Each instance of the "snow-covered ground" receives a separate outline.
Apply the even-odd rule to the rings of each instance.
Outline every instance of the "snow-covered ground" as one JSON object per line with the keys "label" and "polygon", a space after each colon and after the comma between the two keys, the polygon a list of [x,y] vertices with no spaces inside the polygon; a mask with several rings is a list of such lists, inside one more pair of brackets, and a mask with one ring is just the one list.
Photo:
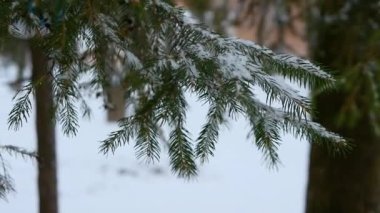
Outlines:
{"label": "snow-covered ground", "polygon": [[[92,99],[89,104],[93,107],[93,112],[91,120],[81,120],[79,134],[72,138],[64,137],[58,127],[59,183],[60,207],[61,213],[77,213],[81,212],[102,213],[106,212],[119,213],[131,212],[136,213],[158,212],[173,213],[208,213],[212,212],[221,213],[279,213],[303,213],[308,159],[308,143],[304,141],[298,141],[289,136],[285,136],[279,151],[282,163],[278,170],[269,170],[261,154],[251,142],[247,140],[248,124],[242,120],[231,122],[228,129],[224,129],[216,148],[215,157],[207,164],[201,167],[198,179],[188,181],[176,178],[171,172],[165,150],[159,163],[154,165],[146,165],[136,160],[133,148],[133,143],[120,149],[113,155],[105,156],[98,153],[99,141],[105,138],[109,132],[117,128],[115,124],[107,123],[100,102]],[[9,157],[10,171],[15,181],[17,192],[9,195],[8,202],[0,200],[0,213],[37,213],[36,168],[36,163],[18,158]],[[12,106],[11,100],[14,93],[5,85],[11,77],[9,72],[0,72],[0,144],[11,144],[27,148],[34,149],[36,142],[34,114],[30,118],[28,123],[18,132],[8,131],[7,124],[7,116]],[[203,122],[206,109],[196,102],[194,98],[190,98],[189,102],[191,107],[188,116],[188,127],[195,138]]]}

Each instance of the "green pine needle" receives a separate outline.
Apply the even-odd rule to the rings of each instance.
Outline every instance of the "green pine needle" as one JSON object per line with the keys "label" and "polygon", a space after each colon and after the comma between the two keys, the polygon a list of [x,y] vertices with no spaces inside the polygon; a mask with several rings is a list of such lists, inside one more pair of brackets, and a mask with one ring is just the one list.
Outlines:
{"label": "green pine needle", "polygon": [[[285,82],[284,78],[315,91],[325,91],[332,88],[335,82],[332,76],[307,60],[284,54],[278,55],[266,48],[249,41],[233,38],[226,38],[211,31],[200,24],[195,24],[184,15],[184,11],[176,8],[162,0],[126,1],[111,0],[105,4],[100,1],[93,1],[90,5],[81,0],[63,1],[63,16],[58,19],[55,13],[60,10],[49,1],[45,1],[41,9],[54,20],[49,29],[40,25],[40,21],[28,11],[27,1],[19,1],[14,4],[0,4],[0,26],[12,29],[5,34],[0,31],[0,42],[7,37],[19,37],[39,44],[51,61],[51,72],[46,73],[52,80],[55,108],[53,117],[59,122],[64,133],[69,136],[75,136],[78,131],[78,108],[86,115],[91,111],[84,101],[81,92],[101,94],[105,106],[109,105],[106,90],[113,86],[121,86],[124,90],[129,114],[119,122],[119,129],[112,132],[100,145],[100,152],[104,154],[113,153],[119,148],[133,141],[137,157],[151,163],[159,160],[162,146],[159,133],[165,125],[170,127],[169,148],[168,152],[171,167],[174,173],[181,177],[190,178],[197,174],[196,159],[205,164],[214,154],[222,124],[240,116],[246,118],[250,125],[249,134],[270,165],[275,166],[279,161],[278,150],[281,140],[280,133],[291,133],[297,137],[323,144],[335,152],[343,152],[349,149],[346,140],[310,120],[308,116],[312,111],[309,98],[303,96]],[[184,93],[192,93],[202,102],[208,103],[209,109],[200,133],[193,141],[186,127],[187,105]],[[15,97],[15,104],[8,117],[9,128],[17,130],[27,121],[32,105],[29,99],[34,87],[28,83]],[[267,94],[266,102],[259,101],[256,96],[258,88]],[[273,107],[273,103],[280,103],[282,108]],[[86,79],[86,87],[82,87],[82,78]]]}

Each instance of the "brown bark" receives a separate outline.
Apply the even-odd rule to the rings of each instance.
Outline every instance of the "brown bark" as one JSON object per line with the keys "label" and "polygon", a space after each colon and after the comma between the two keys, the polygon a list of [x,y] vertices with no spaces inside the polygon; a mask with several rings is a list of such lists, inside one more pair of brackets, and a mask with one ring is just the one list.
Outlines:
{"label": "brown bark", "polygon": [[[358,95],[353,100],[359,109],[360,119],[349,126],[349,122],[337,123],[337,116],[346,105],[354,103],[346,101],[354,93],[350,89],[343,92],[331,92],[314,97],[314,103],[318,111],[316,120],[329,129],[351,139],[354,145],[353,150],[344,157],[333,157],[327,153],[325,149],[317,145],[312,145],[310,160],[306,212],[311,213],[375,213],[380,212],[380,136],[376,134],[370,119],[369,111],[371,103],[365,96],[368,90],[367,85],[359,80],[354,78],[354,82],[346,82],[355,86]],[[317,61],[341,74],[352,72],[362,73],[364,71],[358,65],[374,59],[376,49],[370,45],[368,37],[375,32],[368,26],[371,18],[380,24],[379,14],[372,0],[363,0],[355,5],[349,5],[347,0],[328,1],[316,0],[319,14],[315,19],[311,18],[310,23],[311,32],[315,31],[310,42],[312,57]],[[343,18],[333,19],[342,16],[343,8],[349,9]],[[352,117],[352,113],[346,113],[346,117]],[[354,4],[354,0],[349,2]]]}
{"label": "brown bark", "polygon": [[31,45],[32,71],[32,79],[35,85],[36,115],[37,147],[39,159],[38,166],[38,180],[39,202],[39,213],[58,213],[57,175],[56,148],[55,125],[53,119],[53,108],[54,104],[53,102],[51,76],[48,73],[48,59],[43,51],[35,45]]}
{"label": "brown bark", "polygon": [[121,85],[119,86],[112,86],[107,90],[109,101],[111,105],[111,107],[107,109],[107,119],[110,123],[111,122],[117,121],[121,119],[125,116],[125,107],[126,101],[124,95],[124,89]]}
{"label": "brown bark", "polygon": [[320,122],[327,127],[336,131],[346,137],[353,139],[354,146],[353,150],[344,157],[331,157],[322,146],[312,145],[309,170],[309,183],[307,193],[307,213],[374,213],[380,212],[380,138],[374,135],[369,121],[365,119],[360,120],[357,126],[353,128],[337,128],[333,119],[334,115],[338,111],[338,107],[333,107],[342,105],[340,100],[338,94],[318,97],[317,104],[321,117]]}

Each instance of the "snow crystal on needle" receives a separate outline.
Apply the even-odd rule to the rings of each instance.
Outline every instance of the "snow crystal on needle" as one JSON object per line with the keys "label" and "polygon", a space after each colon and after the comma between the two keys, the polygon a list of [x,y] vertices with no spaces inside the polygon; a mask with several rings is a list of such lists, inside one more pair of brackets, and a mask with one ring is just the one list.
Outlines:
{"label": "snow crystal on needle", "polygon": [[244,55],[240,54],[237,52],[225,52],[217,57],[218,60],[221,65],[220,67],[223,72],[239,79],[252,79],[251,74],[247,67],[249,59]]}

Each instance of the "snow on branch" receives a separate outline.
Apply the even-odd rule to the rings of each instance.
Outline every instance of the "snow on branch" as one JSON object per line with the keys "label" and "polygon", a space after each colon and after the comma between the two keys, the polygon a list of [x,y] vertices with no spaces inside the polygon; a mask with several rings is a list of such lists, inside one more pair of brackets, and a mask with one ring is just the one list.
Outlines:
{"label": "snow on branch", "polygon": [[[308,115],[311,111],[309,98],[301,95],[277,75],[304,86],[314,89],[328,89],[334,82],[333,77],[309,61],[289,55],[277,55],[272,51],[253,42],[234,38],[228,38],[213,32],[184,15],[184,10],[176,8],[162,0],[126,1],[113,0],[106,5],[96,2],[91,5],[79,3],[75,6],[67,5],[64,16],[56,23],[49,23],[49,30],[43,35],[36,33],[31,40],[41,46],[51,58],[54,72],[46,74],[52,76],[56,90],[55,102],[60,104],[56,115],[67,135],[75,135],[77,126],[77,114],[75,104],[81,96],[79,79],[84,76],[89,80],[85,89],[104,96],[107,101],[106,89],[118,82],[123,87],[127,101],[133,107],[133,111],[120,121],[119,129],[111,133],[108,138],[101,142],[101,152],[106,153],[112,152],[131,141],[135,141],[135,148],[138,156],[150,162],[158,160],[160,155],[159,132],[164,125],[170,126],[169,148],[168,153],[173,171],[181,177],[190,177],[197,174],[197,160],[204,162],[213,154],[218,138],[219,126],[230,118],[240,114],[249,121],[251,126],[250,135],[271,164],[278,162],[277,149],[280,143],[279,132],[284,131],[317,142],[321,141],[334,147],[346,147],[339,144],[346,144],[344,139],[309,120]],[[199,99],[208,103],[210,108],[201,131],[195,142],[190,138],[186,126],[187,101],[183,95],[187,92],[194,93]],[[29,114],[31,106],[29,99],[33,87],[29,86],[17,96],[15,105],[8,120],[10,127],[16,129],[21,126]],[[25,5],[21,1],[16,8],[0,4],[0,11],[12,11],[16,14],[12,21],[0,15],[0,26],[11,26],[21,20],[26,29],[36,29],[36,23],[25,17],[17,16]],[[257,86],[267,93],[267,102],[263,103],[257,100]],[[272,102],[280,102],[283,108],[274,108]]]}

